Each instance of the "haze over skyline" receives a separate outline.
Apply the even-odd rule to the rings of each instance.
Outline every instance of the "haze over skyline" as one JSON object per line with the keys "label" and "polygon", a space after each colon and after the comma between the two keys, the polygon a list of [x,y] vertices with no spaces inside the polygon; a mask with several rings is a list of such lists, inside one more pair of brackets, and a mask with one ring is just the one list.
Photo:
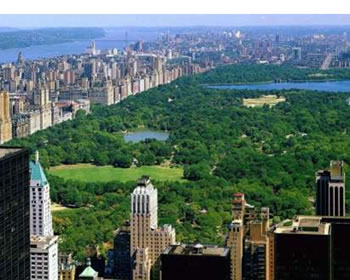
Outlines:
{"label": "haze over skyline", "polygon": [[46,27],[82,27],[86,26],[107,27],[137,26],[140,27],[156,27],[167,26],[171,27],[192,26],[284,26],[301,26],[324,25],[350,25],[350,15],[276,15],[266,15],[262,14],[246,15],[192,15],[188,14],[184,15],[178,15],[174,14],[170,15],[143,15],[139,14],[135,15],[51,15],[30,15],[1,15],[2,22],[1,27],[31,28]]}

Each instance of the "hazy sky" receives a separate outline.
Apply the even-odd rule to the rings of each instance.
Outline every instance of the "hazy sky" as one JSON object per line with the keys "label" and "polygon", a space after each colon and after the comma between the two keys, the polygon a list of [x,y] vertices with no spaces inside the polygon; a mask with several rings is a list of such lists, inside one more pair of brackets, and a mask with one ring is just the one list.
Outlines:
{"label": "hazy sky", "polygon": [[249,26],[284,25],[350,25],[350,15],[0,15],[0,26],[15,27],[49,27],[72,26],[99,26],[103,27],[132,26],[192,26],[196,25],[217,26]]}

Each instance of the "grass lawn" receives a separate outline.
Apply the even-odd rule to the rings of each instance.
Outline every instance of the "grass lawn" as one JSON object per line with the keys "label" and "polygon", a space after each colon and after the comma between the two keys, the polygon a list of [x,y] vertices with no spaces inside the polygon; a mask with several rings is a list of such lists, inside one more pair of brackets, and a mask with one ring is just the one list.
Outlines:
{"label": "grass lawn", "polygon": [[62,205],[55,203],[51,203],[51,212],[56,212],[66,210],[71,208],[68,208]]}
{"label": "grass lawn", "polygon": [[279,98],[275,95],[266,95],[258,98],[249,98],[243,99],[243,105],[247,107],[261,107],[266,104],[270,106],[270,107],[276,105],[277,103],[284,102],[286,99],[283,97],[279,97]]}
{"label": "grass lawn", "polygon": [[96,166],[89,164],[78,164],[76,165],[63,165],[51,168],[49,171],[50,174],[56,175],[64,178],[65,179],[71,179],[88,182],[106,182],[110,181],[117,180],[124,182],[131,181],[135,181],[143,175],[147,175],[151,177],[151,179],[158,180],[180,181],[184,181],[183,176],[183,168],[178,167],[174,168],[165,167],[159,166],[147,166],[127,168],[115,168],[111,166]]}

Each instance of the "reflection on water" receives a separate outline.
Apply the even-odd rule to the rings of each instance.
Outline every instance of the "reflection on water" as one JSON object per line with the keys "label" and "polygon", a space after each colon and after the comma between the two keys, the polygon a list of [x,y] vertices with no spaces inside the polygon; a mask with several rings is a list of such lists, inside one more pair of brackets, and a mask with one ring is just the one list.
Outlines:
{"label": "reflection on water", "polygon": [[313,90],[333,92],[350,92],[350,81],[346,80],[347,81],[336,81],[314,82],[295,82],[273,83],[247,84],[237,85],[223,85],[207,86],[208,88],[221,89],[234,89],[257,90],[261,90],[263,91],[276,90],[294,89]]}
{"label": "reflection on water", "polygon": [[132,132],[128,132],[128,133],[124,135],[124,140],[127,142],[134,142],[134,143],[146,140],[147,139],[154,139],[162,141],[168,140],[169,134],[163,131],[160,131],[148,129],[143,129],[141,130],[137,130]]}

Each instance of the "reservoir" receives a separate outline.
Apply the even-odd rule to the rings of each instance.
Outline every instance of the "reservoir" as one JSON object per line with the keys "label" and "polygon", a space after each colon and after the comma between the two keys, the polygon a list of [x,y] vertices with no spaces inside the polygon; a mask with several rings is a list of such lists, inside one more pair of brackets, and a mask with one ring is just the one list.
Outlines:
{"label": "reservoir", "polygon": [[245,84],[241,84],[237,85],[233,84],[207,86],[208,88],[219,89],[223,89],[246,90],[258,90],[262,91],[283,90],[299,89],[302,90],[312,90],[332,92],[350,92],[350,80],[346,80],[342,81],[327,81],[321,82],[323,81],[311,82],[313,81],[307,82],[293,82],[271,83],[261,83]]}
{"label": "reservoir", "polygon": [[147,139],[155,139],[160,141],[164,141],[168,139],[169,135],[169,134],[163,131],[149,129],[145,128],[147,129],[138,129],[134,131],[128,133],[124,135],[124,140],[127,142],[133,142],[135,143],[146,140]]}

